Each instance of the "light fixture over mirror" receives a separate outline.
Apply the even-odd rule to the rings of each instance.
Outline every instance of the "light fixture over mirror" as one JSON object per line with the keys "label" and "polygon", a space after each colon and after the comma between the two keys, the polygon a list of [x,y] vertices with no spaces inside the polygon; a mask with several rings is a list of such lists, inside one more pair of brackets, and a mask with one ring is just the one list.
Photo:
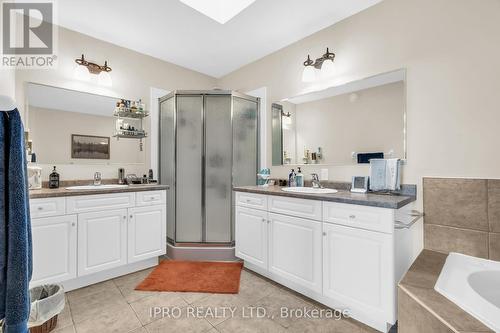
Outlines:
{"label": "light fixture over mirror", "polygon": [[312,61],[309,54],[306,60],[303,64],[305,66],[303,70],[302,77],[302,82],[312,82],[319,78],[328,78],[333,76],[335,72],[335,68],[334,64],[335,54],[329,51],[329,48],[327,48],[326,53],[322,56],[314,61]]}
{"label": "light fixture over mirror", "polygon": [[90,73],[91,74],[97,75],[97,81],[99,85],[111,87],[113,82],[109,73],[113,70],[108,66],[107,61],[102,66],[92,62],[86,61],[83,53],[81,57],[74,60],[77,64],[74,73],[76,79],[84,81],[90,81],[91,77]]}

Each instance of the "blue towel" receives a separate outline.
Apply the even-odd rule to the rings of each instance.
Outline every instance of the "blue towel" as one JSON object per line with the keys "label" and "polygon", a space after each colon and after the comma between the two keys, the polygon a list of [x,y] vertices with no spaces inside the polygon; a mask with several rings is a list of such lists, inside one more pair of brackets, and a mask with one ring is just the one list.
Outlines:
{"label": "blue towel", "polygon": [[0,112],[0,318],[4,318],[3,327],[3,333],[28,333],[27,323],[30,310],[29,283],[32,273],[32,253],[31,230],[29,207],[29,198],[27,182],[27,167],[24,140],[24,130],[20,115],[17,109],[9,112]]}

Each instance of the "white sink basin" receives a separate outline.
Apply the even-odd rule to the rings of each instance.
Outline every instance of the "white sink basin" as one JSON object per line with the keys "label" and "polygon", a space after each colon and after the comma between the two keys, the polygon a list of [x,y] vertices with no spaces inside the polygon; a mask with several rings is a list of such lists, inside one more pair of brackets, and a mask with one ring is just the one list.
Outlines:
{"label": "white sink basin", "polygon": [[338,191],[334,189],[324,188],[303,187],[286,187],[281,189],[283,190],[281,191],[298,193],[315,194],[328,194],[337,193]]}
{"label": "white sink basin", "polygon": [[110,184],[106,185],[90,185],[76,186],[66,187],[67,190],[92,190],[111,189],[124,188],[128,187],[128,185]]}

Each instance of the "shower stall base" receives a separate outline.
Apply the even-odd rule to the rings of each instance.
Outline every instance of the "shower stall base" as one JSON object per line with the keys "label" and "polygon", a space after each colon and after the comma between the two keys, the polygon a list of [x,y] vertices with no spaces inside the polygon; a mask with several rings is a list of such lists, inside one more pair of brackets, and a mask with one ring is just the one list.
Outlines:
{"label": "shower stall base", "polygon": [[220,244],[192,244],[186,243],[174,245],[167,242],[167,258],[174,260],[184,260],[207,261],[240,261],[240,259],[235,256],[235,249],[234,245]]}
{"label": "shower stall base", "polygon": [[169,185],[170,189],[167,196],[167,256],[173,259],[198,260],[236,260],[234,253],[234,213],[233,208],[234,196],[232,192],[233,186],[256,185],[259,160],[259,99],[232,91],[211,90],[209,91],[175,91],[160,99],[160,162],[159,175],[161,184]]}

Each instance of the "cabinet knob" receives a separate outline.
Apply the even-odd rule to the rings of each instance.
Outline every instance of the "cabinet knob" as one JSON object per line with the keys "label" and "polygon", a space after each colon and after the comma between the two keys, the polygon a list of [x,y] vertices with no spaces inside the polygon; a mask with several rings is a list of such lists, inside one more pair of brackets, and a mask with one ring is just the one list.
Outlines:
{"label": "cabinet knob", "polygon": [[355,219],[357,217],[354,215],[349,215],[350,220],[351,219]]}
{"label": "cabinet knob", "polygon": [[322,235],[325,236],[328,234],[325,232],[323,232]]}
{"label": "cabinet knob", "polygon": [[132,219],[133,217],[132,213],[129,217]]}
{"label": "cabinet knob", "polygon": [[73,226],[74,228],[76,225],[74,222],[70,224]]}
{"label": "cabinet knob", "polygon": [[262,222],[265,222],[268,221],[264,218],[262,218]]}
{"label": "cabinet knob", "polygon": [[127,216],[126,217],[124,214],[123,219],[126,220]]}
{"label": "cabinet knob", "polygon": [[39,206],[37,209],[40,211],[43,210],[43,207]]}

